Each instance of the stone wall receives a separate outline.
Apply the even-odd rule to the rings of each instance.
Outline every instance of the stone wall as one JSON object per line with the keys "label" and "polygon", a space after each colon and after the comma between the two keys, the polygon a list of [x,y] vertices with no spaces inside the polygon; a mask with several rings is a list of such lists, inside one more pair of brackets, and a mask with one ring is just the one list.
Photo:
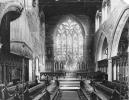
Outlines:
{"label": "stone wall", "polygon": [[[33,72],[33,80],[35,77],[35,71],[37,67],[38,69],[38,76],[40,72],[40,68],[43,72],[43,67],[45,56],[44,58],[45,54],[44,46],[45,44],[45,29],[44,22],[41,23],[40,20],[41,15],[39,18],[38,6],[36,4],[36,7],[32,7],[31,9],[25,9],[24,4],[22,1],[23,0],[9,0],[3,1],[1,0],[0,3],[0,10],[1,8],[0,17],[0,24],[4,15],[9,12],[12,11],[19,13],[21,15],[18,18],[14,19],[12,24],[10,24],[13,31],[11,31],[13,38],[11,38],[11,41],[16,40],[17,42],[25,44],[24,46],[25,46],[30,49],[32,53],[32,57],[30,59],[32,62],[30,66]],[[36,67],[36,60],[38,58],[39,63]],[[22,49],[17,48],[19,46],[15,46],[18,51]],[[20,54],[18,54],[14,52],[14,54],[20,55],[20,57],[22,53]],[[42,16],[43,18],[45,17],[43,16]],[[24,50],[24,49],[22,50],[23,52]]]}
{"label": "stone wall", "polygon": [[[49,20],[51,21],[46,24],[47,25],[46,28],[46,54],[50,48],[52,55],[51,53],[51,57],[48,58],[51,58],[51,61],[54,61],[52,60],[53,58],[54,53],[53,50],[53,44],[54,46],[53,42],[54,30],[58,24],[63,21],[63,19],[67,18],[69,16],[73,17],[74,19],[75,17],[75,21],[79,22],[82,26],[83,30],[84,28],[84,33],[82,34],[84,37],[84,42],[83,40],[84,44],[83,49],[84,49],[83,58],[84,63],[88,65],[93,68],[94,61],[93,52],[94,52],[93,47],[94,44],[93,44],[94,28],[93,23],[89,17],[85,15],[66,15],[62,16],[59,16],[53,17]],[[47,55],[45,56],[49,57]],[[49,60],[50,62],[50,59],[48,59]],[[92,62],[92,66],[91,64]]]}

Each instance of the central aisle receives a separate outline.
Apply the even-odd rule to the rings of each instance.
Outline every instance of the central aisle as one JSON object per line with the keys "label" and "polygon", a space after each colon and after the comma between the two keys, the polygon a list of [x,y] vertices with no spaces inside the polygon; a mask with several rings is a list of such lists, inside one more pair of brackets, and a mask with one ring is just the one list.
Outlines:
{"label": "central aisle", "polygon": [[77,91],[62,91],[62,95],[61,100],[80,100],[78,96]]}

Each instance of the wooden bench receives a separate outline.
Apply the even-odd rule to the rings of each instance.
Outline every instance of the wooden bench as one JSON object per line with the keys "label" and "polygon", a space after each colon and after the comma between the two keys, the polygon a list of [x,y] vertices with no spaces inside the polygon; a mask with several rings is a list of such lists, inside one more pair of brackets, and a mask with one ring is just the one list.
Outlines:
{"label": "wooden bench", "polygon": [[29,89],[29,94],[31,97],[35,97],[37,95],[41,92],[42,92],[42,91],[45,87],[45,83],[40,83],[42,84],[39,84]]}
{"label": "wooden bench", "polygon": [[116,83],[118,82],[111,82],[107,81],[102,84],[108,87],[113,89],[116,88],[118,92],[120,92],[121,95],[124,96],[128,90],[128,88],[126,84]]}
{"label": "wooden bench", "polygon": [[[7,91],[6,92],[4,92],[5,90],[4,90],[4,84],[3,87],[0,89],[1,92],[0,92],[0,99],[4,98],[3,96],[5,95],[8,95],[8,97],[6,97],[7,98],[7,100],[14,100],[15,89],[16,90],[16,85],[7,86],[6,88],[7,88]],[[25,83],[24,84],[17,84],[18,87],[18,91],[20,96],[23,92],[24,90]],[[36,85],[35,82],[30,82],[28,84],[30,89],[31,87]],[[8,95],[8,94],[11,94],[11,96]],[[5,93],[6,93],[6,94]]]}
{"label": "wooden bench", "polygon": [[91,100],[90,97],[89,91],[88,93],[87,90],[83,88],[81,88],[82,93],[83,93],[88,100]]}
{"label": "wooden bench", "polygon": [[105,81],[106,82],[100,84],[104,84],[103,85],[114,90],[115,89],[118,91],[122,99],[128,99],[128,92],[127,94],[128,90],[128,86],[125,84],[114,82]]}
{"label": "wooden bench", "polygon": [[97,89],[102,91],[108,95],[111,96],[114,90],[110,88],[105,86],[102,84],[96,82],[95,85],[95,86]]}
{"label": "wooden bench", "polygon": [[[33,98],[32,100],[43,100],[41,99],[46,100],[50,100],[48,99],[52,100],[56,100],[57,97],[59,92],[58,90],[58,86],[54,83],[53,83],[46,88],[41,91],[41,93],[40,93]],[[53,85],[54,85],[54,86],[53,87]],[[49,88],[49,89],[48,90],[48,88]],[[50,89],[52,90],[49,90]],[[50,93],[50,91],[51,91],[51,92]]]}
{"label": "wooden bench", "polygon": [[[110,100],[115,100],[111,98],[117,98],[117,100],[119,100],[122,99],[123,100],[124,99],[125,100],[125,97],[124,98],[116,88],[112,89],[102,84],[102,83],[97,83],[96,81],[95,86],[97,92],[98,91],[101,92],[99,93],[100,94],[100,93],[104,93],[105,97],[109,98],[107,100],[111,99]],[[100,96],[101,97],[101,96]],[[122,98],[123,98],[123,99]]]}
{"label": "wooden bench", "polygon": [[45,88],[41,93],[34,97],[32,100],[39,100],[43,98],[46,93],[46,92]]}
{"label": "wooden bench", "polygon": [[59,92],[59,87],[56,87],[56,88],[53,93],[52,93],[50,97],[51,99],[52,100],[57,100],[57,99]]}
{"label": "wooden bench", "polygon": [[[6,97],[7,100],[13,100],[15,92],[16,86],[6,87],[3,86],[3,89],[1,89],[1,97],[0,98],[3,99]],[[19,89],[19,93],[23,92],[22,91],[23,85],[21,84],[18,85]]]}

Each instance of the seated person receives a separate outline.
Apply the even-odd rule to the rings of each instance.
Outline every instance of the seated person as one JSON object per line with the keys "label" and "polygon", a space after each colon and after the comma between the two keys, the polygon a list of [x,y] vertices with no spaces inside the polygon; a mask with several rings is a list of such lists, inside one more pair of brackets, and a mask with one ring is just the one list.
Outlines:
{"label": "seated person", "polygon": [[38,84],[38,76],[36,76],[35,81],[36,84]]}

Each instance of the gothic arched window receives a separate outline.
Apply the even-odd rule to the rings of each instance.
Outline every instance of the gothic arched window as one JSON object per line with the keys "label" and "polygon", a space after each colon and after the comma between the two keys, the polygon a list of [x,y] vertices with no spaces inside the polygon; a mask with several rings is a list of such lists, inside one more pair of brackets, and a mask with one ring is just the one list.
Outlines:
{"label": "gothic arched window", "polygon": [[83,55],[83,42],[82,27],[77,22],[72,19],[69,18],[62,23],[58,25],[56,30],[54,41],[54,47],[55,45],[54,50],[55,50],[54,53],[55,58],[54,59],[58,61],[60,60],[61,61],[65,61],[69,59],[71,59],[75,61],[80,61],[78,60],[82,59]]}

